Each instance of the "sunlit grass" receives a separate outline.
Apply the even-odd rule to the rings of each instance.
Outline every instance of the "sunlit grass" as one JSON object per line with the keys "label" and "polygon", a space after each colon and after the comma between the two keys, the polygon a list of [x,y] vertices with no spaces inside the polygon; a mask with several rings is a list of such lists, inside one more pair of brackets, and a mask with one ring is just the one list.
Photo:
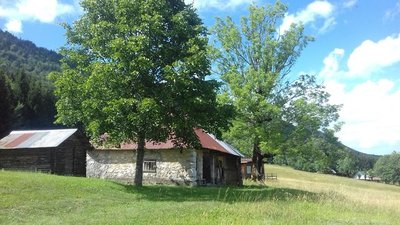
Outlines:
{"label": "sunlit grass", "polygon": [[367,181],[322,174],[310,173],[299,171],[286,167],[268,165],[266,168],[268,172],[278,173],[279,179],[274,182],[268,182],[268,186],[279,188],[279,187],[292,188],[300,190],[307,190],[316,193],[335,193],[343,196],[347,201],[352,201],[356,204],[363,204],[375,207],[381,207],[388,210],[393,210],[400,214],[400,187],[398,186]]}
{"label": "sunlit grass", "polygon": [[400,187],[355,180],[326,175],[309,173],[294,170],[289,168],[276,166],[267,166],[267,172],[278,173],[278,181],[266,181],[266,186],[246,181],[246,185],[242,188],[232,187],[187,187],[165,186],[146,186],[139,188],[102,180],[28,173],[0,171],[0,224],[400,224]]}

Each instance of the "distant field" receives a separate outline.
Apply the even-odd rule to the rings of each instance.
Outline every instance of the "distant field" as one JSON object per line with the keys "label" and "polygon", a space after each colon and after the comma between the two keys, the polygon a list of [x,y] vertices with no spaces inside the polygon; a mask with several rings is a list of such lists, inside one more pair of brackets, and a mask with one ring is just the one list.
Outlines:
{"label": "distant field", "polygon": [[247,181],[244,188],[228,187],[200,187],[148,186],[137,188],[102,180],[84,178],[66,177],[42,174],[0,171],[0,224],[400,224],[400,187],[331,176],[303,172],[284,167],[274,166],[267,166],[267,172],[278,173],[278,181],[267,181],[267,186],[257,185]]}

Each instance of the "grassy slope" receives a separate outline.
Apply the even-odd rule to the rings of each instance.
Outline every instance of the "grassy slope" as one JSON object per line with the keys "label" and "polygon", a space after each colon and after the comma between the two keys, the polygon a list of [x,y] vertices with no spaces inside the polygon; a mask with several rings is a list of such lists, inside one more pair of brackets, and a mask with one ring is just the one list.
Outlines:
{"label": "grassy slope", "polygon": [[243,188],[235,188],[201,187],[197,188],[165,186],[148,186],[140,188],[130,187],[107,181],[93,179],[55,176],[51,175],[0,171],[0,224],[158,224],[400,224],[400,187],[354,180],[332,176],[302,172],[283,167],[273,166],[267,166],[267,172],[278,172],[278,181],[268,181],[266,186],[253,185],[249,183]]}

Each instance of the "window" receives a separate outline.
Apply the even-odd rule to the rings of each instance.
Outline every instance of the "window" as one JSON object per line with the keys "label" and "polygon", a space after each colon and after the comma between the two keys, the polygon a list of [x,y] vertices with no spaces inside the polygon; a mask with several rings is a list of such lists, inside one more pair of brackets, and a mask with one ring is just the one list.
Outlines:
{"label": "window", "polygon": [[251,165],[246,165],[246,174],[251,174]]}
{"label": "window", "polygon": [[152,173],[156,173],[156,160],[147,160],[145,159],[143,163],[143,172]]}

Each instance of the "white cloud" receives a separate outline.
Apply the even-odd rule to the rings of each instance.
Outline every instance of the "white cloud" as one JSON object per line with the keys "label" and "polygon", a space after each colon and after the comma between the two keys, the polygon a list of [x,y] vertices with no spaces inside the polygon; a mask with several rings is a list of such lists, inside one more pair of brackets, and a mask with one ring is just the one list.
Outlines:
{"label": "white cloud", "polygon": [[322,33],[320,34],[327,32],[330,28],[334,27],[335,24],[336,26],[336,21],[334,17],[329,17],[331,18],[326,19],[323,25],[319,30],[318,33]]}
{"label": "white cloud", "polygon": [[304,25],[315,22],[319,18],[325,19],[324,25],[320,31],[321,32],[325,31],[336,23],[334,18],[332,15],[334,8],[332,4],[327,1],[323,0],[323,1],[318,0],[311,3],[303,10],[294,14],[286,14],[286,15],[278,31],[282,34],[288,30],[293,23],[301,23]]}
{"label": "white cloud", "polygon": [[324,67],[320,73],[320,77],[321,76],[324,78],[332,78],[339,75],[337,74],[339,73],[343,73],[340,71],[339,64],[340,61],[343,57],[345,52],[344,49],[336,48],[323,60]]}
{"label": "white cloud", "polygon": [[349,75],[362,75],[369,74],[380,69],[394,64],[400,62],[400,34],[396,37],[388,37],[384,39],[377,42],[374,42],[370,40],[365,41],[353,51],[349,57],[347,65],[349,70]]}
{"label": "white cloud", "polygon": [[5,30],[6,30],[13,33],[21,33],[22,31],[22,26],[21,21],[17,20],[9,20],[5,25]]}
{"label": "white cloud", "polygon": [[63,14],[68,13],[73,11],[73,6],[60,3],[56,0],[44,0],[40,1],[28,0],[24,0],[17,3],[16,6],[20,14],[31,18],[36,19],[44,23],[50,23],[54,21],[56,17]]}
{"label": "white cloud", "polygon": [[345,0],[343,4],[343,7],[346,8],[351,8],[359,1],[357,0]]}
{"label": "white cloud", "polygon": [[347,69],[340,68],[340,62],[344,57],[344,50],[342,49],[336,48],[326,56],[323,62],[324,66],[320,73],[320,76],[326,79],[336,78],[369,77],[377,72],[381,72],[386,68],[400,63],[400,33],[396,36],[390,36],[376,42],[369,40],[363,42],[351,52],[347,61]]}
{"label": "white cloud", "polygon": [[[341,120],[345,122],[341,130],[338,134],[339,139],[344,143],[350,145],[358,150],[365,151],[376,148],[380,145],[392,145],[400,144],[400,105],[396,103],[400,101],[400,89],[395,90],[395,83],[386,79],[382,79],[376,82],[369,81],[356,85],[352,90],[346,91],[346,85],[333,81],[326,82],[327,91],[331,94],[331,102],[335,104],[344,104],[340,114]],[[387,153],[395,149],[386,149]]]}
{"label": "white cloud", "polygon": [[75,10],[74,6],[72,5],[61,3],[57,0],[16,0],[13,4],[0,2],[0,18],[4,18],[7,22],[5,26],[9,31],[16,32],[11,29],[7,28],[14,25],[14,29],[19,23],[19,28],[18,32],[22,32],[22,22],[27,21],[38,21],[44,23],[51,23],[55,21],[57,17],[66,14],[74,12]]}
{"label": "white cloud", "polygon": [[219,9],[235,8],[241,5],[249,4],[255,1],[251,0],[184,0],[186,4],[193,4],[194,7],[198,9],[214,8]]}
{"label": "white cloud", "polygon": [[[344,49],[336,48],[323,59],[324,66],[320,72],[320,76],[326,80],[325,84],[328,92],[331,94],[330,102],[336,104],[342,104],[343,107],[340,113],[340,119],[345,123],[338,135],[339,139],[345,144],[358,150],[366,152],[373,152],[383,146],[388,146],[380,153],[389,153],[394,150],[400,145],[400,104],[400,87],[399,83],[381,78],[386,75],[386,68],[400,63],[400,34],[396,37],[388,37],[375,42],[369,40],[365,41],[352,51],[347,61],[347,68],[341,68],[341,61],[345,57],[345,53]],[[349,79],[362,77],[375,78],[356,85],[350,86]],[[345,79],[346,83],[341,83]]]}

